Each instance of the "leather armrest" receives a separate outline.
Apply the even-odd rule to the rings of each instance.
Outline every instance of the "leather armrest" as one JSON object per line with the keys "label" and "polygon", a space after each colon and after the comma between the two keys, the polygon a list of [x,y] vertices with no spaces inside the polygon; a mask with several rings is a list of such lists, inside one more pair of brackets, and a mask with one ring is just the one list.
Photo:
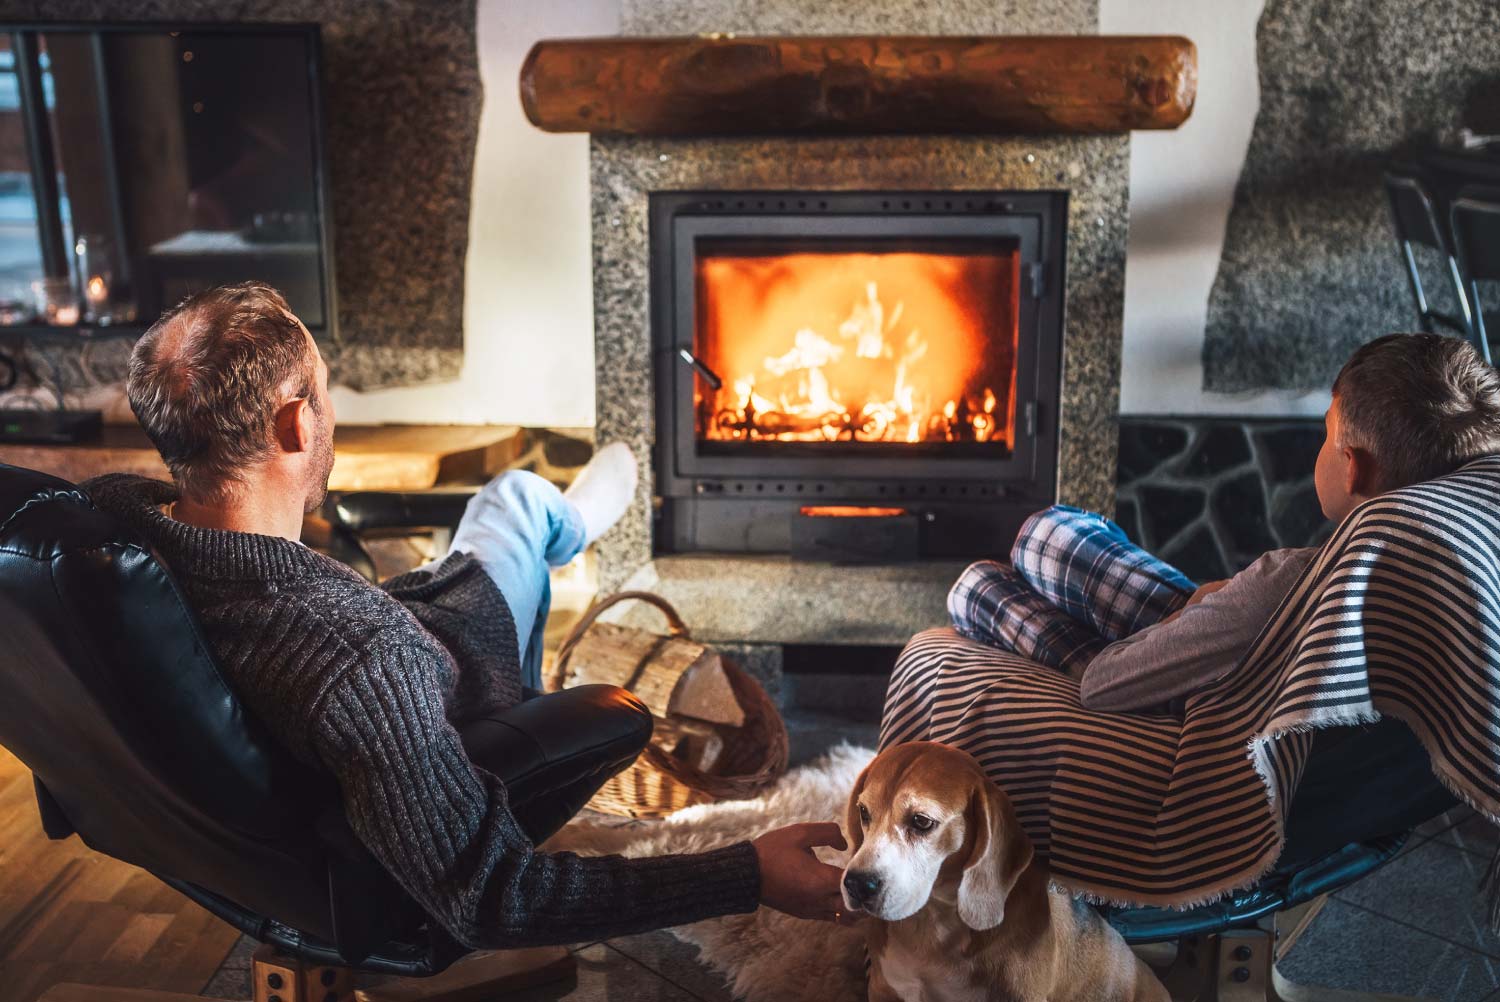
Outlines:
{"label": "leather armrest", "polygon": [[467,722],[458,730],[471,761],[505,783],[512,805],[517,806],[599,771],[632,761],[650,739],[653,725],[649,710],[628,691],[614,686],[597,684],[580,686],[541,696]]}
{"label": "leather armrest", "polygon": [[531,699],[508,709],[467,722],[458,729],[472,763],[503,781],[513,815],[534,844],[540,845],[572,818],[607,780],[629,766],[650,740],[653,725],[650,713],[640,701],[623,689],[607,685],[584,685]]}

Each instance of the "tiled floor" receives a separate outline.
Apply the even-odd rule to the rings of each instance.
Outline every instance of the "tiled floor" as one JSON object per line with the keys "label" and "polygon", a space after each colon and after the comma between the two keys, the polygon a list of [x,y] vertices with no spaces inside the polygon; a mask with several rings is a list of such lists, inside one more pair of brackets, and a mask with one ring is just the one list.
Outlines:
{"label": "tiled floor", "polygon": [[[1487,930],[1477,883],[1498,843],[1495,831],[1464,808],[1422,827],[1397,859],[1369,877],[1333,897],[1282,965],[1283,974],[1298,982],[1326,987],[1423,996],[1447,1002],[1500,1002],[1500,939]],[[732,996],[723,980],[696,961],[696,950],[664,931],[576,947],[577,979],[510,997],[518,1002],[565,1000],[572,1002],[727,1002]],[[874,744],[874,727],[826,713],[793,710],[787,713],[794,763],[809,760],[837,740]],[[242,941],[203,994],[222,998],[249,998],[249,940]]]}
{"label": "tiled floor", "polygon": [[1447,1002],[1500,1001],[1500,938],[1488,931],[1478,882],[1497,844],[1494,830],[1464,807],[1422,827],[1408,843],[1401,856],[1378,871],[1334,896],[1282,965],[1283,974],[1296,981],[1328,987],[1430,997]]}

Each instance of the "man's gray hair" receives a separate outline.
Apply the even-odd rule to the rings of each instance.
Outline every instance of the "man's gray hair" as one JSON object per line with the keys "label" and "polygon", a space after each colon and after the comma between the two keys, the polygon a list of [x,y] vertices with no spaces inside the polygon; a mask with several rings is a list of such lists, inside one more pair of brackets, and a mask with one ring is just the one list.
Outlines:
{"label": "man's gray hair", "polygon": [[195,294],[164,314],[137,342],[130,360],[126,392],[133,412],[157,448],[181,491],[189,497],[219,501],[231,492],[245,469],[268,458],[274,451],[274,419],[289,383],[294,396],[305,396],[316,410],[315,363],[306,338],[281,294],[269,286],[252,282],[214,288]]}

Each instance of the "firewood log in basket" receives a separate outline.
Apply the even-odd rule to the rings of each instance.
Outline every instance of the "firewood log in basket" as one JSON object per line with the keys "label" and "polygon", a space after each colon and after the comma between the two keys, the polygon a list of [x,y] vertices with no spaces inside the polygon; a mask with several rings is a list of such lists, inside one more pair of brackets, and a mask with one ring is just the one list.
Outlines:
{"label": "firewood log in basket", "polygon": [[[789,745],[784,723],[770,697],[751,676],[709,647],[692,640],[688,627],[667,600],[648,592],[621,592],[592,604],[562,643],[548,681],[549,691],[593,682],[617,685],[632,691],[651,711],[656,726],[652,741],[633,764],[607,782],[587,805],[600,812],[642,818],[662,817],[689,805],[753,796],[785,773]],[[641,600],[661,609],[669,624],[667,635],[596,621],[610,607],[627,600]]]}

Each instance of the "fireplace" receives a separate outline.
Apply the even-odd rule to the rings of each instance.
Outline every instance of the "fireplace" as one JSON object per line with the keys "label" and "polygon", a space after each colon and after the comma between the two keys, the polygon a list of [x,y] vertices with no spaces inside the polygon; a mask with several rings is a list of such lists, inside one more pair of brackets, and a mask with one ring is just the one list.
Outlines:
{"label": "fireplace", "polygon": [[908,556],[941,557],[1003,551],[1025,516],[1057,499],[1058,426],[1067,195],[1058,191],[758,192],[657,192],[650,196],[650,267],[656,408],[657,553],[725,552],[784,553],[792,548],[794,523],[807,512],[894,511],[910,517],[916,542]]}

